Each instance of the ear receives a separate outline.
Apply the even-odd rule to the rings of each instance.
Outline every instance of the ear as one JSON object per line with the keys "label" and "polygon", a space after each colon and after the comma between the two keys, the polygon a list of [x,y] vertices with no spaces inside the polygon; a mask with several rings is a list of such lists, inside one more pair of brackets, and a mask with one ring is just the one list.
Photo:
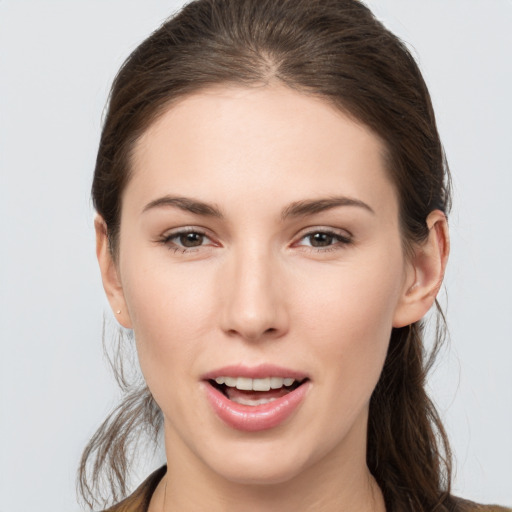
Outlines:
{"label": "ear", "polygon": [[429,234],[426,240],[413,248],[413,254],[408,263],[409,267],[407,273],[401,298],[397,307],[393,321],[393,327],[401,327],[412,324],[425,316],[435,301],[443,280],[449,253],[449,237],[448,226],[445,214],[439,210],[433,210],[427,218],[427,225],[429,229]]}
{"label": "ear", "polygon": [[118,270],[110,250],[106,224],[102,217],[97,215],[94,222],[96,235],[96,253],[99,265],[104,289],[108,300],[116,318],[123,327],[128,328],[132,328],[131,322],[124,296],[121,282],[119,276]]}

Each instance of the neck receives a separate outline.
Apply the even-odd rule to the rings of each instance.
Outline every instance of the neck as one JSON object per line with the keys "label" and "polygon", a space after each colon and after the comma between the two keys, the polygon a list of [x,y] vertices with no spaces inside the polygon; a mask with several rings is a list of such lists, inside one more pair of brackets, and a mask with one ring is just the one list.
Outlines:
{"label": "neck", "polygon": [[156,492],[151,504],[150,512],[168,512],[178,510],[182,512],[188,512],[203,510],[229,512],[233,511],[256,512],[263,510],[273,511],[330,512],[385,512],[385,506],[381,491],[372,476],[368,475],[365,483],[357,492],[343,493],[339,487],[332,493],[322,485],[317,490],[326,492],[297,492],[296,486],[284,485],[276,485],[269,488],[260,487],[231,489],[230,494],[204,492],[204,489],[195,489],[195,493],[180,493],[167,474],[162,481],[161,488]]}
{"label": "neck", "polygon": [[251,484],[235,482],[226,479],[209,469],[188,450],[176,450],[176,439],[169,439],[166,432],[168,471],[154,497],[150,512],[194,512],[198,510],[207,510],[211,512],[258,512],[262,510],[286,512],[385,512],[384,500],[380,488],[366,466],[365,435],[361,439],[347,438],[347,450],[342,450],[334,457],[326,457],[283,482],[264,484]]}
{"label": "neck", "polygon": [[171,473],[166,475],[161,505],[155,512],[169,512],[178,510],[182,512],[193,512],[199,510],[208,510],[212,512],[262,512],[260,510],[292,512],[296,511],[307,512],[385,512],[384,500],[380,488],[368,471],[356,484],[348,486],[343,483],[332,485],[333,480],[308,481],[306,486],[297,481],[268,485],[256,485],[232,484],[216,488],[188,484],[185,493]]}

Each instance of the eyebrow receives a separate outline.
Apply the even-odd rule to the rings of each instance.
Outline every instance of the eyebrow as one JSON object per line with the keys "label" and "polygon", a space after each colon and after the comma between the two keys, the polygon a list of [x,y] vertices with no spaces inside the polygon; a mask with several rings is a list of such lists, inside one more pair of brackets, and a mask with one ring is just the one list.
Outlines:
{"label": "eyebrow", "polygon": [[165,207],[175,207],[188,212],[198,215],[222,219],[225,217],[217,206],[193,199],[184,197],[163,196],[163,197],[153,200],[144,207],[143,212],[156,208]]}
{"label": "eyebrow", "polygon": [[337,196],[333,197],[319,199],[305,200],[292,203],[283,210],[281,216],[282,220],[285,220],[291,217],[298,217],[312,215],[331,209],[338,207],[356,207],[364,209],[373,214],[375,214],[374,210],[369,205],[362,201],[357,199],[344,196]]}
{"label": "eyebrow", "polygon": [[[356,207],[361,208],[375,214],[374,210],[367,204],[360,200],[344,196],[337,196],[328,198],[305,200],[294,202],[283,209],[281,213],[281,218],[283,221],[288,219],[316,214],[331,209],[338,207]],[[219,207],[202,201],[184,197],[164,196],[150,202],[144,207],[143,212],[156,208],[169,207],[175,207],[194,214],[202,216],[221,219],[225,218]]]}

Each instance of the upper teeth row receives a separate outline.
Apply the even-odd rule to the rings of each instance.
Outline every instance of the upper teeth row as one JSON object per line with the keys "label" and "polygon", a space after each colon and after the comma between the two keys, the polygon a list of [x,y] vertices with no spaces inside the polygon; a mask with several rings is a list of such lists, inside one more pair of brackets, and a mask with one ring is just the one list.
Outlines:
{"label": "upper teeth row", "polygon": [[295,379],[291,378],[272,377],[252,379],[253,378],[237,377],[232,377],[223,376],[215,378],[215,382],[218,384],[224,384],[229,387],[234,387],[241,390],[267,391],[271,389],[278,389],[284,386],[291,386],[295,381]]}

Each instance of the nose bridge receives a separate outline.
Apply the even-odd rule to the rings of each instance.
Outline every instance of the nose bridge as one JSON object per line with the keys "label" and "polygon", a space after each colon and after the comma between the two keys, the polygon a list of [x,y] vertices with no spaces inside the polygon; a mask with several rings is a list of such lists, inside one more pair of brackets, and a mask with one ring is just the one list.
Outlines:
{"label": "nose bridge", "polygon": [[228,264],[229,270],[225,276],[227,280],[224,284],[227,294],[225,298],[223,316],[223,328],[225,332],[238,335],[247,339],[255,340],[265,336],[275,337],[281,335],[286,329],[286,313],[281,290],[279,290],[279,264],[276,257],[268,247],[263,247],[255,242],[232,250]]}

